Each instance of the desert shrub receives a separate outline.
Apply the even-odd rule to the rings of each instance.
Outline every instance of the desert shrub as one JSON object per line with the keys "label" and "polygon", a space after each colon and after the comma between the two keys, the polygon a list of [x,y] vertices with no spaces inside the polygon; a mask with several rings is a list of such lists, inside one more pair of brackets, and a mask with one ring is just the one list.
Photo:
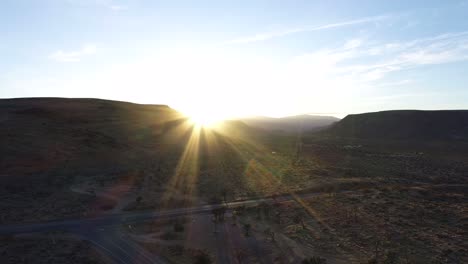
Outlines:
{"label": "desert shrub", "polygon": [[162,234],[161,238],[164,240],[173,240],[177,238],[175,237],[177,237],[175,233],[169,231],[165,232],[164,234]]}
{"label": "desert shrub", "polygon": [[246,222],[243,226],[244,231],[245,235],[246,236],[250,236],[251,224],[247,223]]}
{"label": "desert shrub", "polygon": [[184,247],[180,245],[171,245],[173,246],[169,246],[168,249],[171,253],[171,254],[175,256],[179,256],[183,254],[184,252]]}
{"label": "desert shrub", "polygon": [[114,205],[110,203],[106,203],[104,204],[99,207],[100,209],[105,211],[110,210],[114,208]]}
{"label": "desert shrub", "polygon": [[194,254],[193,259],[194,257],[194,264],[208,264],[213,263],[213,262],[210,256],[206,251],[202,250],[197,250]]}
{"label": "desert shrub", "polygon": [[244,206],[240,206],[234,209],[234,213],[239,216],[243,215],[245,213],[246,209],[246,207]]}
{"label": "desert shrub", "polygon": [[304,259],[301,263],[304,264],[326,264],[327,262],[328,261],[324,258],[323,258],[316,256],[312,256],[314,257]]}
{"label": "desert shrub", "polygon": [[175,221],[173,227],[174,227],[174,231],[177,232],[183,232],[184,230],[184,226],[181,222],[177,221]]}
{"label": "desert shrub", "polygon": [[222,202],[222,198],[218,196],[212,196],[210,199],[210,203],[213,204],[220,204]]}
{"label": "desert shrub", "polygon": [[384,264],[394,264],[399,263],[399,258],[396,252],[392,251],[391,251],[387,253],[384,260]]}

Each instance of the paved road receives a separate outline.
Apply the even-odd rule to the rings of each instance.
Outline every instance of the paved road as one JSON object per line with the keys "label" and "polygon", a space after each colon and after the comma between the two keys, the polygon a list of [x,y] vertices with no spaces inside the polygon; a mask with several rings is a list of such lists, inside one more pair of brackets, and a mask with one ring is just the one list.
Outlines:
{"label": "paved road", "polygon": [[[162,219],[175,218],[187,215],[200,214],[210,214],[212,210],[226,206],[226,204],[216,204],[196,207],[172,209],[158,212],[135,212],[112,214],[91,218],[87,218],[53,221],[37,223],[6,225],[0,226],[0,234],[9,234],[32,233],[54,231],[64,231],[74,233],[79,235],[84,239],[90,241],[100,251],[111,258],[115,263],[122,264],[136,263],[140,264],[155,264],[166,263],[163,259],[148,252],[137,244],[128,239],[113,226],[153,219]],[[268,198],[256,199],[226,203],[229,209],[242,206],[252,206],[264,203],[285,202],[318,195],[318,193],[309,193],[311,194],[293,195],[285,195],[274,198]]]}
{"label": "paved road", "polygon": [[[54,221],[35,223],[8,225],[0,226],[0,234],[12,234],[29,233],[53,231],[59,230],[64,231],[68,231],[81,233],[87,230],[93,230],[107,226],[118,225],[154,219],[163,219],[181,217],[181,216],[197,214],[210,214],[212,209],[220,208],[227,205],[225,204],[215,204],[196,207],[172,209],[158,212],[153,211],[149,212],[134,212],[114,214],[110,214],[97,217]],[[283,195],[285,196],[280,196],[275,199],[271,198],[256,199],[234,202],[227,203],[228,208],[233,208],[241,206],[253,206],[265,202],[267,203],[280,202],[295,200],[296,198],[291,195]],[[295,196],[303,199],[318,195],[318,193],[312,193],[308,194],[303,194]]]}
{"label": "paved road", "polygon": [[98,251],[109,257],[114,263],[121,264],[135,263],[142,264],[159,264],[166,263],[163,259],[150,253],[139,245],[121,233],[114,229],[109,230],[99,230],[92,232],[81,233],[82,238],[92,243]]}

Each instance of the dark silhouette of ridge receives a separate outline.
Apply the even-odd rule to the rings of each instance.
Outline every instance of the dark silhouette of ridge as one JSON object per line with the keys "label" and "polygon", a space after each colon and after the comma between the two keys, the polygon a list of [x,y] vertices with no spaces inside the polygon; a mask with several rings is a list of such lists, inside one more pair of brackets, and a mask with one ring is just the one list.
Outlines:
{"label": "dark silhouette of ridge", "polygon": [[436,140],[468,140],[468,110],[437,110],[433,111],[411,110],[394,110],[392,111],[386,111],[358,114],[352,114],[347,116],[340,121],[319,133],[323,134],[343,137],[356,138],[381,139]]}

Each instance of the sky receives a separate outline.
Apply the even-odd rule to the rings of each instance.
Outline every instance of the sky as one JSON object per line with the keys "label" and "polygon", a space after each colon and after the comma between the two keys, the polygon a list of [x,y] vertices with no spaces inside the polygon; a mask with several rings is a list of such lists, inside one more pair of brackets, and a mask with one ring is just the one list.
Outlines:
{"label": "sky", "polygon": [[342,117],[347,114],[396,109],[468,109],[468,0],[440,1],[295,1],[255,0],[245,1],[68,0],[1,0],[0,5],[0,98],[27,97],[90,97],[150,104],[166,104],[189,115],[209,116],[215,118],[228,118],[251,115],[261,115],[277,117],[300,114],[318,114]]}

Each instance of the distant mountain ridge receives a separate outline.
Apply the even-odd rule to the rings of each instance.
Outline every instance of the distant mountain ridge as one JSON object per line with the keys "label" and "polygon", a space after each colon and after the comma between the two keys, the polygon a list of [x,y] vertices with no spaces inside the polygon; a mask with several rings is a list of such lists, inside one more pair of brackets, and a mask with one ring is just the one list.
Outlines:
{"label": "distant mountain ridge", "polygon": [[304,131],[314,131],[330,125],[340,120],[339,118],[334,117],[330,116],[308,115],[299,115],[295,116],[291,116],[280,118],[264,117],[264,116],[245,118],[240,120],[249,126],[269,131],[293,132]]}
{"label": "distant mountain ridge", "polygon": [[390,111],[386,111],[358,114],[352,114],[347,116],[320,133],[342,137],[357,138],[382,139],[419,139],[423,140],[427,139],[446,140],[468,140],[468,110],[436,110],[432,111],[416,110],[394,110]]}

